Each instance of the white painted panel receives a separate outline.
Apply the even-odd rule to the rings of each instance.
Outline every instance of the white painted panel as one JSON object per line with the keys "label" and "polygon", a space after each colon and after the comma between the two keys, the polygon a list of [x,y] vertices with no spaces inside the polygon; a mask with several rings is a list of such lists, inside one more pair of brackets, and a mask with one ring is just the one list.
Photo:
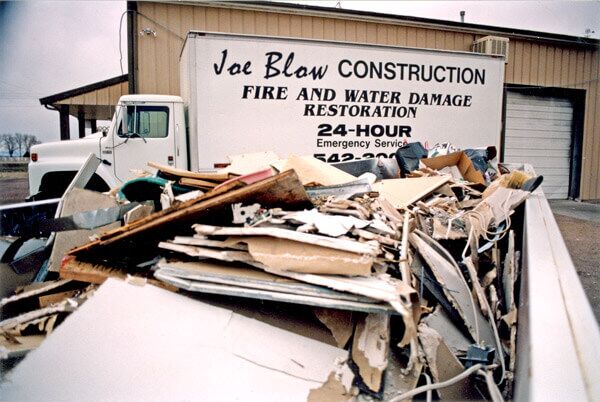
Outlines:
{"label": "white painted panel", "polygon": [[570,152],[572,133],[573,107],[571,102],[567,99],[524,95],[519,93],[508,91],[507,96],[505,141],[504,146],[504,162],[527,163],[532,165],[537,173],[544,176],[543,188],[547,198],[554,198],[563,199],[568,197],[570,166]]}
{"label": "white painted panel", "polygon": [[347,43],[209,33],[188,36],[183,52],[196,51],[195,66],[187,72],[196,76],[196,104],[189,103],[190,117],[196,120],[189,126],[197,128],[198,167],[192,164],[192,169],[212,167],[214,163],[227,162],[230,155],[270,150],[283,157],[293,154],[313,155],[328,162],[336,162],[392,154],[405,142],[419,141],[428,146],[447,141],[460,148],[483,147],[500,144],[504,60],[475,54],[398,47],[351,44]]}

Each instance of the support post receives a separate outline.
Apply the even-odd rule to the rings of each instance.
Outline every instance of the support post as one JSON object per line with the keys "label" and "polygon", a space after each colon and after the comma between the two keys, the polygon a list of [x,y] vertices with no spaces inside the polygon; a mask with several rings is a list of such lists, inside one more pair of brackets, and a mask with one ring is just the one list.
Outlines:
{"label": "support post", "polygon": [[85,116],[84,111],[80,109],[78,112],[78,126],[79,138],[81,138],[85,137]]}
{"label": "support post", "polygon": [[92,134],[93,133],[97,132],[97,120],[95,119],[90,119],[90,125]]}
{"label": "support post", "polygon": [[60,118],[60,136],[61,140],[70,140],[70,136],[69,115],[69,105],[61,105],[59,110]]}

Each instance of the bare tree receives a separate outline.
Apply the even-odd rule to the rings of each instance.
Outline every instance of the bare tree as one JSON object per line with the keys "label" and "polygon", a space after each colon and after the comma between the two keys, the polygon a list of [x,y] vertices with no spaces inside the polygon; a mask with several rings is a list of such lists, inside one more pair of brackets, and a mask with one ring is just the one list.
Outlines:
{"label": "bare tree", "polygon": [[25,136],[24,143],[24,147],[25,153],[22,155],[29,155],[32,146],[40,143],[40,142],[35,135],[26,134]]}
{"label": "bare tree", "polygon": [[6,150],[9,154],[11,158],[15,152],[17,148],[17,143],[14,135],[12,134],[2,134],[0,137],[0,143]]}
{"label": "bare tree", "polygon": [[20,133],[16,133],[12,136],[14,136],[14,140],[16,144],[16,148],[18,152],[17,156],[21,156],[23,155],[23,151],[25,144],[25,139],[27,135],[25,134]]}

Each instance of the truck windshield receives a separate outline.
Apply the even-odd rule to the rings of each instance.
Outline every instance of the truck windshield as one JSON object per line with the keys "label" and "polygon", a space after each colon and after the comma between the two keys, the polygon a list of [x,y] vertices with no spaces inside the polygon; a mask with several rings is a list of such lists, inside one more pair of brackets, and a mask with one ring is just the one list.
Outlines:
{"label": "truck windshield", "polygon": [[124,133],[122,128],[123,122],[119,122],[118,136],[125,138],[133,136],[140,136],[146,138],[163,138],[168,136],[168,118],[169,108],[165,106],[127,106],[127,132]]}

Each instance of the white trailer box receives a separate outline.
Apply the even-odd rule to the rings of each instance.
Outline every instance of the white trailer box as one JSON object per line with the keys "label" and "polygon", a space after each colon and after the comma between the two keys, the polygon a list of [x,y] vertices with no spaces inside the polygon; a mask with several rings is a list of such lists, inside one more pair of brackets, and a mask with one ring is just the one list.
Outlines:
{"label": "white trailer box", "polygon": [[226,157],[234,148],[237,153],[249,153],[269,149],[285,157],[292,153],[313,155],[328,162],[338,162],[393,154],[402,143],[418,141],[430,146],[449,141],[461,148],[500,146],[504,61],[501,57],[468,53],[296,39],[195,32],[190,32],[184,45],[180,62],[181,94],[188,108],[191,169],[212,168],[214,163],[228,162]]}

